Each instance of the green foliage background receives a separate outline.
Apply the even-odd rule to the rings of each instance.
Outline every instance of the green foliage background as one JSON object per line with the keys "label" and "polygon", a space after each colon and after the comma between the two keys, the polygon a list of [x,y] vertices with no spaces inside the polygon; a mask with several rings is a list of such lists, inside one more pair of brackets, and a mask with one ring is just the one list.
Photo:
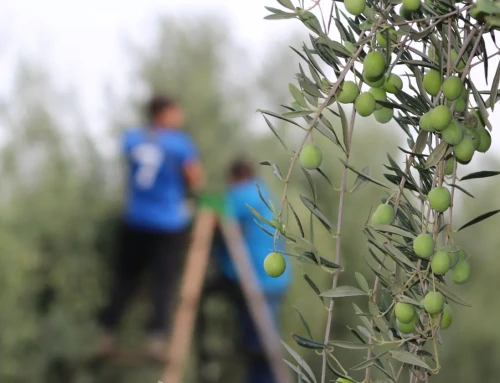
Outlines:
{"label": "green foliage background", "polygon": [[[100,382],[155,382],[160,369],[150,366],[131,367],[113,366],[91,375],[81,369],[81,361],[97,335],[93,317],[104,300],[113,255],[114,235],[122,201],[120,160],[117,156],[103,156],[99,142],[89,136],[74,93],[57,91],[46,70],[27,60],[20,62],[15,90],[16,100],[0,110],[1,122],[8,132],[8,141],[1,150],[0,239],[0,381],[17,383]],[[289,162],[274,136],[268,132],[264,121],[252,112],[258,107],[272,109],[288,100],[287,85],[297,68],[297,56],[282,43],[270,52],[264,66],[253,68],[244,57],[250,53],[234,44],[222,22],[208,18],[190,23],[176,23],[171,20],[159,20],[158,36],[153,46],[132,48],[131,58],[136,64],[136,77],[146,90],[164,90],[179,98],[187,109],[187,129],[198,143],[209,177],[210,189],[220,191],[224,186],[224,171],[232,156],[246,151],[259,160],[267,159],[286,169]],[[459,243],[473,256],[473,277],[466,287],[457,289],[474,307],[457,311],[452,328],[443,333],[442,370],[434,382],[497,382],[500,374],[500,335],[497,323],[500,307],[496,297],[500,282],[496,275],[500,262],[496,254],[498,248],[497,217],[464,231]],[[291,333],[306,335],[292,303],[303,313],[317,341],[323,336],[325,308],[301,276],[303,271],[312,276],[322,290],[329,288],[330,280],[313,268],[295,265],[296,278],[283,307],[282,326],[283,339],[295,348]],[[358,120],[352,164],[358,169],[370,163],[373,175],[382,178],[381,164],[387,151],[398,160],[403,160],[394,149],[401,136],[396,125],[380,126],[370,118]],[[349,269],[363,270],[366,246],[361,227],[367,211],[378,202],[373,186],[368,186],[347,199],[345,223],[346,239],[342,246],[342,265]],[[468,181],[475,199],[459,199],[456,222],[466,222],[473,217],[500,205],[496,179]],[[116,139],[121,128],[140,120],[140,105],[144,96],[111,98],[109,108],[109,137]],[[122,341],[128,348],[139,348],[142,335],[138,330],[149,310],[147,301],[138,298],[125,320]],[[352,317],[351,303],[340,300],[335,312],[333,337],[347,333],[344,326],[357,320]],[[335,220],[337,204],[329,205],[337,195],[324,180],[317,179],[319,205]],[[334,184],[340,181],[338,152],[329,148],[325,150],[324,169]],[[327,258],[334,252],[332,239],[319,227],[315,233],[320,252]],[[296,206],[301,206],[297,195],[309,192],[309,184],[300,172],[294,178],[291,198],[297,198]],[[299,145],[293,126],[278,126],[291,147]],[[482,168],[498,170],[498,160],[480,156]],[[270,168],[262,167],[262,175],[274,185],[278,186]],[[307,362],[317,371],[321,359],[309,353]],[[340,278],[345,285],[355,277],[346,271]],[[359,361],[359,356],[354,350],[340,356]],[[292,37],[290,46],[306,39]],[[239,72],[247,73],[246,81],[240,81]],[[127,121],[128,115],[135,116],[137,121]],[[221,316],[215,305],[214,317]],[[263,134],[255,134],[257,126]]]}

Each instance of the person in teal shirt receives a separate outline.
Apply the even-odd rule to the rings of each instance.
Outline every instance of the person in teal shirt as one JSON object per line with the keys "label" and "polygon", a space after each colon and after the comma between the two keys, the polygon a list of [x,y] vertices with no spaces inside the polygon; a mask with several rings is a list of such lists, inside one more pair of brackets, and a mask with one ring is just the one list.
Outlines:
{"label": "person in teal shirt", "polygon": [[[252,207],[264,217],[269,220],[273,219],[273,214],[259,196],[259,188],[263,198],[267,201],[272,198],[269,188],[263,180],[256,177],[254,168],[250,162],[243,158],[234,162],[229,170],[230,186],[226,196],[226,213],[231,215],[239,224],[259,286],[265,297],[277,326],[279,310],[282,300],[292,281],[292,270],[288,261],[285,272],[278,278],[270,277],[265,271],[263,265],[264,259],[270,252],[284,250],[284,242],[282,238],[278,239],[275,248],[274,237],[263,231],[256,222],[256,218],[247,206]],[[245,351],[250,358],[247,379],[248,383],[275,383],[270,366],[267,361],[254,324],[244,299],[235,300],[239,306],[240,318],[242,327],[243,345]],[[239,289],[237,272],[226,247],[219,243],[216,248],[217,262],[223,277],[235,285],[235,289]],[[272,228],[268,227],[269,231],[273,232]]]}

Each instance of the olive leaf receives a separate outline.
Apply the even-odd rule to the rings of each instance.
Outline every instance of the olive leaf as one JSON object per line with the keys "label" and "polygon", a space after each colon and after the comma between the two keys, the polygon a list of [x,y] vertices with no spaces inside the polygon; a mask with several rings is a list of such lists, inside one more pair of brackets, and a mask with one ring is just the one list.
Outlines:
{"label": "olive leaf", "polygon": [[360,296],[367,295],[367,292],[365,292],[355,287],[349,286],[339,286],[341,287],[336,287],[326,291],[320,294],[322,297],[334,298],[345,297],[356,296]]}
{"label": "olive leaf", "polygon": [[468,227],[478,223],[500,212],[500,210],[495,210],[487,213],[485,213],[475,218],[464,225],[457,230],[458,231],[460,231]]}
{"label": "olive leaf", "polygon": [[406,351],[400,350],[394,350],[389,352],[390,356],[399,361],[404,363],[421,367],[425,368],[430,370],[431,368],[421,359],[417,356]]}

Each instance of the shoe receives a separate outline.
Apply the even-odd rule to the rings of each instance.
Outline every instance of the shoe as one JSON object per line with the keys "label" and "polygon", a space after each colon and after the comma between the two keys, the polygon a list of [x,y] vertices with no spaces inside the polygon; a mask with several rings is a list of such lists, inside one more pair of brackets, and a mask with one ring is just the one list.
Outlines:
{"label": "shoe", "polygon": [[167,350],[166,343],[163,337],[159,335],[151,335],[147,342],[146,351],[146,355],[150,358],[159,362],[165,363]]}

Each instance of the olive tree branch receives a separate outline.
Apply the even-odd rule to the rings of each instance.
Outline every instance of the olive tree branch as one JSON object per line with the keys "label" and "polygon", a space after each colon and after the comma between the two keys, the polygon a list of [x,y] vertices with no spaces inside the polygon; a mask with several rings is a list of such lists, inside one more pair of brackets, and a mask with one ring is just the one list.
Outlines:
{"label": "olive tree branch", "polygon": [[[347,150],[345,157],[345,164],[343,168],[341,188],[340,187],[339,209],[337,219],[336,245],[335,250],[335,263],[340,263],[341,235],[343,220],[344,201],[347,187],[347,165],[350,159],[350,149],[356,113],[356,111],[353,106],[348,133],[348,141],[349,147]],[[331,298],[329,303],[327,320],[324,341],[325,345],[328,342],[330,334],[335,298]],[[326,350],[323,350],[323,358],[321,378],[321,383],[325,383],[326,378],[327,354]],[[339,269],[335,270],[332,285],[332,289],[337,286],[339,275]]]}
{"label": "olive tree branch", "polygon": [[[281,219],[282,217],[284,205],[286,201],[286,197],[291,178],[292,172],[299,157],[301,150],[307,141],[323,111],[335,95],[340,85],[353,65],[356,59],[364,48],[361,44],[360,46],[351,58],[349,59],[347,64],[338,77],[337,80],[323,102],[317,110],[313,119],[306,130],[306,133],[298,148],[294,154],[284,182],[285,184],[279,209],[278,218]],[[274,246],[275,246],[280,233],[276,228],[274,238]],[[364,36],[364,32],[363,31],[359,38],[360,41]]]}

